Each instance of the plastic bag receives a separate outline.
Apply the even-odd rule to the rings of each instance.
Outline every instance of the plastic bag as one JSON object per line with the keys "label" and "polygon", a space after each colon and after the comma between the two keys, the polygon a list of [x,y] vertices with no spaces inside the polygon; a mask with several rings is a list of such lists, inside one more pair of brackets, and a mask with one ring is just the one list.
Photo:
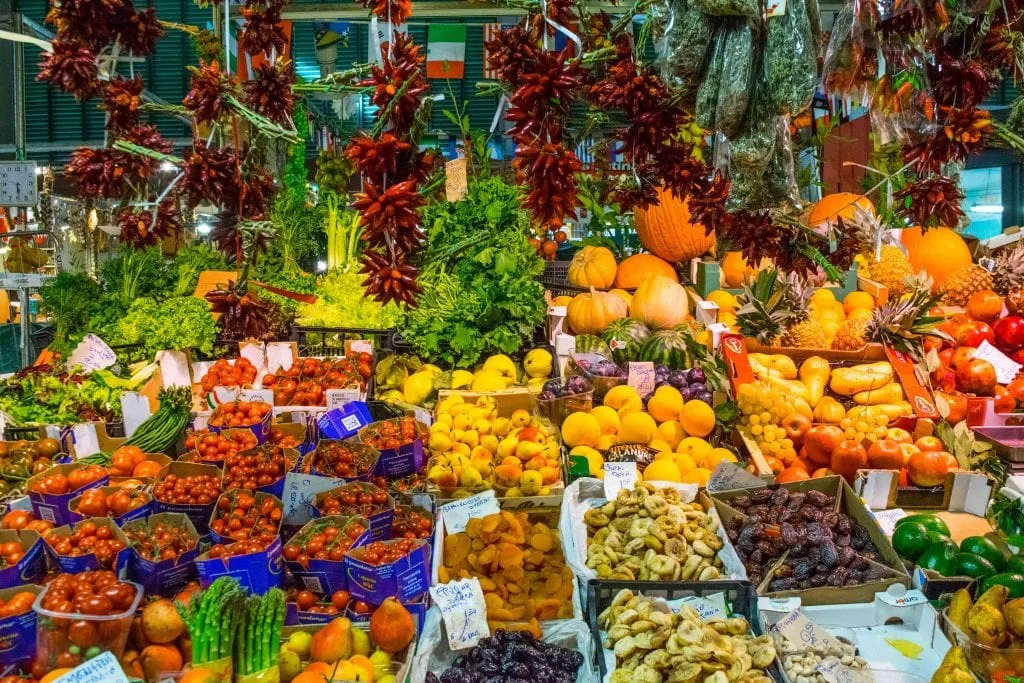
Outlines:
{"label": "plastic bag", "polygon": [[799,204],[799,190],[795,177],[795,166],[787,117],[766,117],[770,134],[770,154],[765,166],[759,168],[754,166],[746,167],[736,163],[734,144],[732,165],[730,167],[730,192],[727,205],[730,210],[761,210],[773,208],[784,203]]}
{"label": "plastic bag", "polygon": [[871,106],[868,94],[868,85],[873,82],[878,70],[877,51],[866,47],[854,38],[853,32],[854,20],[854,12],[852,4],[846,4],[840,11],[835,20],[828,45],[825,52],[822,76],[823,89],[829,94],[858,101],[865,107]]}
{"label": "plastic bag", "polygon": [[887,59],[885,73],[875,82],[871,95],[872,104],[871,111],[872,129],[878,134],[881,145],[896,141],[903,143],[911,142],[923,136],[931,135],[937,128],[936,105],[924,64],[907,52],[898,52]]}
{"label": "plastic bag", "polygon": [[755,79],[755,43],[752,26],[745,20],[732,20],[727,27],[722,44],[722,66],[715,118],[715,127],[727,137],[732,138],[738,135],[742,129]]}
{"label": "plastic bag", "polygon": [[796,180],[795,169],[795,161],[791,136],[787,117],[776,117],[774,121],[775,133],[774,153],[764,176],[765,186],[768,192],[775,198],[776,204],[785,203],[800,206],[799,187]]}
{"label": "plastic bag", "polygon": [[822,30],[820,6],[818,0],[806,0],[805,4],[813,40],[815,54],[820,57],[822,48]]}
{"label": "plastic bag", "polygon": [[685,88],[697,80],[704,66],[709,54],[716,23],[714,18],[695,9],[684,0],[676,0],[668,4],[668,11],[656,13],[654,20],[664,22],[663,38],[659,46],[659,54],[662,61],[662,78],[674,88]]}
{"label": "plastic bag", "polygon": [[725,37],[727,32],[724,26],[719,26],[716,30],[711,45],[711,56],[697,92],[695,108],[696,121],[704,130],[713,130],[716,126],[717,103],[722,77]]}
{"label": "plastic bag", "polygon": [[916,35],[923,38],[931,24],[918,0],[854,0],[853,6],[854,14],[854,38],[868,47],[889,46],[896,48],[907,48],[907,37]]}
{"label": "plastic bag", "polygon": [[757,83],[743,129],[729,144],[729,169],[730,177],[737,171],[749,174],[764,172],[774,152],[776,133],[775,128],[774,101],[766,80],[763,76]]}
{"label": "plastic bag", "polygon": [[694,8],[706,14],[714,16],[730,16],[753,17],[759,16],[760,12],[760,4],[758,0],[692,0]]}
{"label": "plastic bag", "polygon": [[277,665],[272,667],[246,675],[238,675],[236,678],[236,683],[280,683],[280,671]]}
{"label": "plastic bag", "polygon": [[787,0],[784,15],[767,17],[767,35],[764,61],[769,90],[776,114],[796,114],[805,108],[813,97],[817,79],[817,58],[811,26],[804,0]]}

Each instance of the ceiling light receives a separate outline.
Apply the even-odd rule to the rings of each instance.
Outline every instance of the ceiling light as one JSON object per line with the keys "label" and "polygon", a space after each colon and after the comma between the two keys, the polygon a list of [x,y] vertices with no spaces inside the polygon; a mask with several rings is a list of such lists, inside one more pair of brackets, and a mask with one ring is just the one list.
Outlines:
{"label": "ceiling light", "polygon": [[991,214],[999,214],[1003,213],[1004,209],[1003,205],[990,205],[982,204],[980,205],[976,205],[969,207],[969,211],[974,213]]}

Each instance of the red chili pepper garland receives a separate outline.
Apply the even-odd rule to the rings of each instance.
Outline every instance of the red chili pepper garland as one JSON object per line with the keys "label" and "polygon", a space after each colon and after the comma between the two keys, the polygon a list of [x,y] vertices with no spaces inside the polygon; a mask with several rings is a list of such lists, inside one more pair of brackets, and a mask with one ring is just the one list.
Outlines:
{"label": "red chili pepper garland", "polygon": [[942,176],[936,176],[922,179],[908,185],[893,194],[895,213],[911,225],[927,227],[956,226],[965,214],[959,206],[965,195],[953,180]]}
{"label": "red chili pepper garland", "polygon": [[289,40],[282,26],[282,10],[289,3],[281,0],[272,0],[265,3],[254,1],[248,2],[240,9],[240,13],[246,22],[240,34],[238,43],[240,48],[250,55],[265,53],[269,54],[274,49],[278,55],[284,55]]}
{"label": "red chili pepper garland", "polygon": [[92,97],[98,90],[98,69],[95,55],[87,46],[63,41],[58,38],[52,42],[53,51],[45,54],[41,60],[37,80],[45,81],[81,101]]}
{"label": "red chili pepper garland", "polygon": [[187,67],[192,74],[189,91],[182,101],[182,105],[189,111],[198,124],[214,123],[230,110],[226,98],[230,96],[236,96],[239,92],[238,82],[235,77],[220,70],[219,65],[214,62],[209,64],[201,64],[197,67]]}
{"label": "red chili pepper garland", "polygon": [[180,214],[177,207],[177,197],[169,196],[160,204],[155,213],[149,208],[141,207],[127,207],[118,214],[118,225],[120,229],[120,238],[123,243],[131,244],[137,248],[159,244],[165,238],[181,231],[182,227]]}
{"label": "red chili pepper garland", "polygon": [[155,9],[151,7],[138,12],[128,12],[122,15],[116,30],[115,37],[124,50],[131,54],[140,56],[151,55],[155,52],[156,40],[165,36],[166,33],[156,18]]}
{"label": "red chili pepper garland", "polygon": [[126,131],[138,125],[139,121],[139,110],[142,104],[143,80],[138,76],[130,79],[119,76],[108,81],[103,85],[101,109],[108,113],[107,129],[115,133]]}
{"label": "red chili pepper garland", "polygon": [[289,122],[294,100],[291,87],[295,81],[294,72],[288,60],[279,59],[276,64],[263,63],[255,67],[253,78],[243,84],[244,100],[245,104],[254,111],[275,123],[282,124]]}

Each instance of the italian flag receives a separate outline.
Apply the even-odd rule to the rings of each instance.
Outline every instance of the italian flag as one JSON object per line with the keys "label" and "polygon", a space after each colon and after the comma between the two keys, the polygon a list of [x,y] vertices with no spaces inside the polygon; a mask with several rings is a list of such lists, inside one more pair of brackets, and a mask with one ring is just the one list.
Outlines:
{"label": "italian flag", "polygon": [[464,74],[465,45],[466,41],[466,26],[450,24],[429,25],[428,38],[427,61],[427,77],[437,79],[462,79]]}

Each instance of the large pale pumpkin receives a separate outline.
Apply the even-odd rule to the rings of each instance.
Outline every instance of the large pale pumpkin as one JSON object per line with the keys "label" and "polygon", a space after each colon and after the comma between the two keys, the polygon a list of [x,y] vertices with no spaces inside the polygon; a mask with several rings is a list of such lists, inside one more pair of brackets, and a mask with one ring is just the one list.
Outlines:
{"label": "large pale pumpkin", "polygon": [[707,234],[703,225],[691,223],[690,214],[687,203],[678,199],[675,195],[663,189],[658,189],[659,204],[641,209],[636,209],[634,213],[634,221],[639,240],[648,251],[670,263],[686,262],[711,250],[715,243],[714,233]]}
{"label": "large pale pumpkin", "polygon": [[581,287],[593,287],[599,289],[607,289],[611,287],[614,281],[617,270],[617,265],[614,255],[609,249],[604,247],[586,246],[575,254],[568,268],[568,280],[570,284]]}
{"label": "large pale pumpkin", "polygon": [[626,317],[628,313],[627,303],[618,296],[609,292],[601,292],[591,288],[590,292],[576,295],[567,307],[567,318],[570,329],[577,335],[587,334],[600,335],[611,322]]}
{"label": "large pale pumpkin", "polygon": [[619,264],[614,283],[615,288],[634,289],[645,280],[658,275],[664,276],[678,282],[678,277],[674,268],[667,262],[657,256],[649,254],[637,254],[627,258]]}
{"label": "large pale pumpkin", "polygon": [[970,265],[972,260],[969,248],[961,236],[949,228],[934,228],[922,232],[920,227],[903,229],[900,240],[907,246],[909,259],[914,273],[918,273],[924,269],[933,280],[936,292],[949,275]]}
{"label": "large pale pumpkin", "polygon": [[630,317],[639,320],[655,330],[670,329],[685,321],[688,316],[688,295],[683,286],[666,277],[657,276],[643,282],[634,293],[630,307]]}
{"label": "large pale pumpkin", "polygon": [[808,223],[809,227],[821,232],[835,226],[838,218],[848,221],[854,218],[857,206],[874,215],[875,211],[873,204],[867,197],[854,193],[840,192],[831,194],[825,196],[812,207],[808,215]]}
{"label": "large pale pumpkin", "polygon": [[627,292],[621,289],[610,289],[610,293],[614,294],[619,297],[627,304],[627,309],[631,302],[632,296],[629,292]]}

